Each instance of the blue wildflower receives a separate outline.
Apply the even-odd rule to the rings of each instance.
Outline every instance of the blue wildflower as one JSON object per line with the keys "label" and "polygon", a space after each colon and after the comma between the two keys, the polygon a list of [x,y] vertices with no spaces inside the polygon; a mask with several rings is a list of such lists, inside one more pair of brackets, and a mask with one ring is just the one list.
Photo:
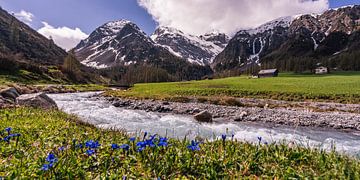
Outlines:
{"label": "blue wildflower", "polygon": [[2,140],[9,143],[11,138],[10,136],[7,136]]}
{"label": "blue wildflower", "polygon": [[146,148],[144,147],[139,147],[137,150],[137,152],[141,152]]}
{"label": "blue wildflower", "polygon": [[128,140],[130,140],[130,142],[134,142],[136,139],[136,137],[132,137]]}
{"label": "blue wildflower", "polygon": [[95,150],[90,149],[86,151],[86,154],[89,156],[93,156],[91,155],[95,154]]}
{"label": "blue wildflower", "polygon": [[139,141],[141,142],[137,142],[136,146],[138,147],[137,151],[139,152],[143,151],[146,147],[147,144],[143,141]]}
{"label": "blue wildflower", "polygon": [[160,137],[158,144],[158,146],[163,147],[167,147],[168,145],[168,141],[167,143],[168,139],[166,137],[162,138]]}
{"label": "blue wildflower", "polygon": [[258,141],[261,142],[262,141],[262,137],[257,137]]}
{"label": "blue wildflower", "polygon": [[41,169],[42,171],[46,171],[50,170],[53,166],[53,164],[51,163],[49,164],[44,164]]}
{"label": "blue wildflower", "polygon": [[86,142],[85,145],[88,149],[89,148],[96,149],[100,147],[100,145],[98,141],[97,141],[90,140]]}
{"label": "blue wildflower", "polygon": [[58,161],[57,157],[52,153],[48,154],[48,155],[46,159],[46,161],[50,163],[50,164],[54,163]]}
{"label": "blue wildflower", "polygon": [[65,147],[63,146],[61,147],[59,147],[58,150],[60,151],[64,151],[65,149]]}
{"label": "blue wildflower", "polygon": [[153,140],[151,139],[147,140],[145,140],[146,145],[150,147],[155,147],[156,146]]}
{"label": "blue wildflower", "polygon": [[111,146],[113,150],[116,150],[120,148],[121,147],[117,144],[112,144]]}
{"label": "blue wildflower", "polygon": [[141,147],[146,147],[146,143],[144,141],[141,141],[137,142],[136,146],[140,148]]}
{"label": "blue wildflower", "polygon": [[7,127],[6,129],[5,127],[5,131],[9,133],[11,132],[12,128],[11,127]]}
{"label": "blue wildflower", "polygon": [[264,142],[265,145],[268,145],[268,142]]}
{"label": "blue wildflower", "polygon": [[13,137],[20,137],[22,135],[18,133],[14,134],[11,134],[8,136]]}
{"label": "blue wildflower", "polygon": [[200,149],[199,145],[200,143],[193,140],[191,141],[191,145],[189,145],[186,147],[192,151],[199,151]]}
{"label": "blue wildflower", "polygon": [[222,134],[222,140],[225,141],[227,137],[227,135],[226,134]]}
{"label": "blue wildflower", "polygon": [[128,144],[124,144],[120,146],[120,148],[126,151],[129,151],[130,147]]}
{"label": "blue wildflower", "polygon": [[85,146],[82,144],[78,144],[74,147],[81,149]]}
{"label": "blue wildflower", "polygon": [[168,145],[168,143],[166,142],[160,141],[158,144],[159,147],[167,147]]}

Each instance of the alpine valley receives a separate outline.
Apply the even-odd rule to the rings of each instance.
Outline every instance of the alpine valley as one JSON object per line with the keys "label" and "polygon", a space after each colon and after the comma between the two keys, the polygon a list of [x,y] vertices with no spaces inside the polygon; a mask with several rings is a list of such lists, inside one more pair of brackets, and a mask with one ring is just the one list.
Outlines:
{"label": "alpine valley", "polygon": [[240,73],[261,67],[270,68],[277,68],[282,70],[299,72],[309,70],[320,64],[333,68],[344,70],[360,70],[360,60],[355,58],[360,55],[360,5],[354,5],[326,11],[322,14],[310,14],[279,18],[253,29],[241,30],[230,38],[224,34],[216,32],[198,36],[185,33],[179,30],[168,27],[160,27],[149,37],[134,23],[124,20],[109,22],[96,29],[87,39],[80,42],[75,49],[76,56],[85,65],[101,69],[118,66],[144,65],[163,69],[173,75],[180,74],[184,71],[197,73],[179,79],[198,79],[205,75],[227,71],[236,71]]}

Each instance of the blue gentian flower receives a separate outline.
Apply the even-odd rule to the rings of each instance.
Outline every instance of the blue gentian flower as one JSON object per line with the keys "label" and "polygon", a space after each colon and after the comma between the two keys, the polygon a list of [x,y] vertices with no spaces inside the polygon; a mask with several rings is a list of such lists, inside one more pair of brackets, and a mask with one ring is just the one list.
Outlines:
{"label": "blue gentian flower", "polygon": [[120,148],[121,147],[117,144],[112,144],[111,146],[113,150],[116,150]]}
{"label": "blue gentian flower", "polygon": [[136,146],[139,147],[146,147],[147,144],[143,141],[138,141],[140,142],[137,142]]}
{"label": "blue gentian flower", "polygon": [[82,144],[78,144],[74,147],[81,149],[85,146]]}
{"label": "blue gentian flower", "polygon": [[264,142],[265,145],[268,145],[268,142]]}
{"label": "blue gentian flower", "polygon": [[132,137],[128,140],[130,140],[130,142],[134,142],[136,139],[136,137]]}
{"label": "blue gentian flower", "polygon": [[86,151],[86,154],[89,156],[93,156],[91,155],[95,154],[95,150],[90,149]]}
{"label": "blue gentian flower", "polygon": [[52,153],[48,154],[48,155],[46,159],[46,161],[50,163],[50,164],[54,163],[58,161],[57,157]]}
{"label": "blue gentian flower", "polygon": [[14,134],[11,134],[8,136],[13,137],[20,137],[22,135],[18,133]]}
{"label": "blue gentian flower", "polygon": [[226,134],[222,134],[222,140],[225,141],[227,137],[227,135]]}
{"label": "blue gentian flower", "polygon": [[51,164],[44,164],[41,169],[42,171],[46,171],[50,170],[53,166],[53,164],[49,163]]}
{"label": "blue gentian flower", "polygon": [[138,147],[137,151],[139,152],[143,151],[146,147],[147,144],[145,142],[141,141],[139,142],[137,142],[136,146]]}
{"label": "blue gentian flower", "polygon": [[167,147],[168,145],[169,144],[165,141],[166,142],[160,141],[158,144],[159,147]]}
{"label": "blue gentian flower", "polygon": [[141,147],[137,149],[137,152],[142,152],[145,148],[146,147]]}
{"label": "blue gentian flower", "polygon": [[200,143],[193,140],[191,141],[191,145],[189,145],[186,147],[192,151],[199,151],[200,149],[199,145]]}
{"label": "blue gentian flower", "polygon": [[160,137],[158,145],[160,147],[167,147],[168,145],[168,141],[167,143],[168,140],[165,136],[164,138]]}
{"label": "blue gentian flower", "polygon": [[262,141],[262,137],[257,137],[258,141],[261,142]]}
{"label": "blue gentian flower", "polygon": [[7,127],[6,129],[5,127],[5,131],[9,133],[11,132],[12,128],[11,127]]}
{"label": "blue gentian flower", "polygon": [[129,151],[130,147],[128,144],[124,144],[120,146],[120,148],[126,151]]}
{"label": "blue gentian flower", "polygon": [[148,139],[150,140],[145,140],[146,145],[150,147],[155,147],[156,146],[153,140],[154,139]]}
{"label": "blue gentian flower", "polygon": [[9,143],[10,142],[10,138],[12,137],[9,136],[7,136],[2,140]]}
{"label": "blue gentian flower", "polygon": [[85,143],[85,144],[87,148],[89,148],[96,149],[100,147],[100,145],[98,141],[97,141],[90,140]]}

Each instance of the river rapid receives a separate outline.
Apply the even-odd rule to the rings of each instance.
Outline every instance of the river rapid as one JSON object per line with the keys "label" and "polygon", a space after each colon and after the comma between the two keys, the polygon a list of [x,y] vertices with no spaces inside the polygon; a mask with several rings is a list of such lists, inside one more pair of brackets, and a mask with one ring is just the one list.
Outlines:
{"label": "river rapid", "polygon": [[272,124],[238,122],[210,123],[198,123],[192,116],[149,112],[138,110],[131,110],[115,107],[105,99],[93,97],[99,92],[87,92],[84,93],[53,94],[49,95],[57,104],[60,109],[67,113],[76,115],[84,121],[94,125],[99,128],[111,128],[125,131],[129,133],[138,133],[146,131],[152,134],[159,134],[159,135],[182,139],[186,137],[190,139],[199,136],[212,140],[218,138],[223,134],[232,135],[238,140],[258,143],[258,137],[262,137],[262,142],[283,142],[300,144],[305,147],[316,148],[327,150],[334,148],[339,152],[360,157],[360,132],[355,131],[351,132],[345,132],[332,129],[328,129],[305,127],[273,126]]}

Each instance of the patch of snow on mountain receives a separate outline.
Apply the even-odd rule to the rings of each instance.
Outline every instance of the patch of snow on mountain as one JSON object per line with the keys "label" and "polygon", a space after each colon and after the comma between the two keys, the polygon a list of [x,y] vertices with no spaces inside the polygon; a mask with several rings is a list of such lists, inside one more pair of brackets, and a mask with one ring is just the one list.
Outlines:
{"label": "patch of snow on mountain", "polygon": [[[215,35],[209,33],[203,36],[197,36],[185,33],[181,31],[174,28],[168,27],[159,27],[156,34],[155,32],[151,37],[152,40],[168,50],[173,54],[177,56],[185,58],[192,63],[196,63],[201,65],[210,64],[215,57],[217,55],[225,49],[226,44],[223,44],[219,41],[207,41],[206,38],[210,38]],[[191,54],[195,52],[190,49],[195,47],[200,48],[202,51],[211,56],[211,58],[198,57],[200,55]],[[159,44],[160,39],[164,40],[167,42]],[[176,49],[171,47],[176,45]]]}
{"label": "patch of snow on mountain", "polygon": [[293,20],[295,20],[297,16],[285,16],[287,17],[282,17],[266,23],[254,29],[247,30],[248,33],[251,34],[251,35],[265,32],[265,31],[274,29],[276,27],[282,27],[286,28],[290,26],[291,22],[292,24]]}

